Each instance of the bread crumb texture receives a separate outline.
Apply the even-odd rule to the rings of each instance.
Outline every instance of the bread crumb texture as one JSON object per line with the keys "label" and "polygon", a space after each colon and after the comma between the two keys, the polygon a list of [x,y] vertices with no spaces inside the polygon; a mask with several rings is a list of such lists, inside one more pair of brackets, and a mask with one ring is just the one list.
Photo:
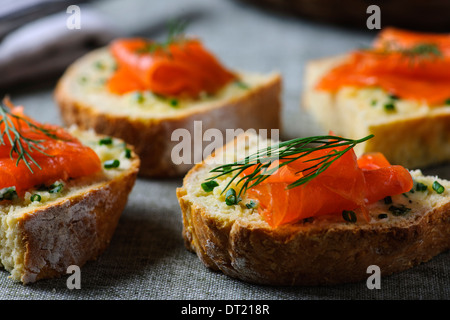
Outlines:
{"label": "bread crumb texture", "polygon": [[[69,132],[95,151],[104,165],[110,160],[118,160],[118,166],[113,168],[105,168],[96,175],[67,181],[57,181],[51,186],[35,188],[27,191],[23,197],[16,197],[11,201],[0,201],[0,264],[11,273],[11,278],[26,283],[33,282],[41,278],[49,278],[65,272],[67,267],[66,262],[83,264],[86,259],[85,255],[77,250],[81,250],[80,245],[86,245],[88,260],[95,257],[89,251],[89,242],[84,243],[75,233],[80,237],[87,236],[89,240],[99,242],[98,235],[102,227],[109,232],[115,228],[114,223],[115,216],[111,217],[111,225],[97,225],[101,221],[90,211],[100,207],[106,213],[111,211],[115,201],[107,197],[120,196],[114,193],[116,187],[112,186],[114,181],[122,181],[126,175],[135,173],[139,164],[133,151],[120,140],[116,139],[108,139],[111,143],[105,144],[99,143],[102,138],[91,131],[81,131],[74,127],[70,127]],[[135,177],[131,177],[123,186],[125,203],[129,192],[133,186]],[[124,201],[118,201],[117,205],[119,209],[124,205]],[[110,242],[108,238],[101,240]],[[105,232],[104,237],[109,237]],[[93,248],[97,244],[92,243]]]}
{"label": "bread crumb texture", "polygon": [[[450,182],[433,176],[424,176],[420,170],[410,171],[414,181],[414,188],[409,192],[381,200],[368,206],[370,221],[364,219],[361,211],[357,210],[357,223],[346,222],[340,213],[333,215],[317,217],[272,229],[257,212],[257,207],[249,209],[244,205],[250,201],[245,195],[237,205],[226,205],[224,189],[232,177],[223,176],[215,180],[220,184],[210,192],[205,192],[200,185],[213,173],[209,172],[218,164],[205,162],[194,167],[185,177],[183,185],[177,192],[183,217],[183,235],[187,249],[196,253],[205,265],[214,270],[219,270],[230,276],[254,283],[277,285],[307,285],[330,284],[359,281],[367,278],[366,268],[372,264],[380,266],[383,276],[403,270],[430,259],[448,248],[450,213]],[[228,163],[239,154],[253,152],[263,144],[254,137],[250,137],[250,142],[237,149],[232,144],[226,145],[229,151],[225,157],[218,153],[218,157]],[[443,191],[436,186],[443,186]]]}

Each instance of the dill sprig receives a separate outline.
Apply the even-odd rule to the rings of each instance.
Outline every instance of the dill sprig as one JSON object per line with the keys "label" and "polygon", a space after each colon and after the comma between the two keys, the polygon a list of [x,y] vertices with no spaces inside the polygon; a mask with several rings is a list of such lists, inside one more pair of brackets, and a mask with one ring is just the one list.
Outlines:
{"label": "dill sprig", "polygon": [[[324,155],[305,160],[305,163],[309,161],[312,165],[298,172],[300,178],[287,186],[288,189],[300,186],[310,181],[315,178],[327,169],[334,162],[357,145],[370,139],[374,135],[370,135],[358,140],[349,139],[336,136],[327,135],[325,136],[317,136],[302,138],[298,138],[283,142],[261,149],[239,161],[230,164],[220,165],[209,172],[218,174],[205,180],[213,180],[223,176],[234,174],[222,192],[226,191],[235,180],[237,186],[241,185],[236,198],[240,198],[248,189],[261,183],[282,167],[320,150],[330,149],[330,152]],[[241,177],[240,175],[249,168],[252,168],[252,172]],[[340,151],[335,149],[341,147],[346,147]],[[273,165],[278,159],[277,165]]]}
{"label": "dill sprig", "polygon": [[52,156],[45,152],[45,148],[41,145],[45,140],[29,138],[22,134],[21,129],[22,126],[27,126],[34,133],[41,133],[50,138],[60,140],[55,133],[50,130],[38,125],[19,115],[11,113],[7,105],[9,102],[6,98],[0,105],[0,145],[6,145],[7,140],[11,146],[11,149],[9,154],[11,159],[13,160],[15,155],[17,156],[16,165],[17,167],[22,160],[29,170],[34,173],[33,169],[31,167],[31,163],[35,164],[40,170],[41,168],[31,154],[36,151],[47,156]]}
{"label": "dill sprig", "polygon": [[419,43],[413,46],[407,48],[399,46],[396,42],[392,41],[386,41],[384,45],[385,45],[384,50],[383,48],[382,53],[388,53],[386,54],[395,53],[399,53],[412,62],[415,62],[423,60],[432,59],[442,58],[443,55],[438,45],[434,43]]}
{"label": "dill sprig", "polygon": [[148,42],[144,47],[137,50],[138,53],[152,53],[158,50],[165,51],[163,52],[169,53],[169,46],[174,43],[179,43],[185,40],[185,29],[188,22],[184,21],[173,20],[168,22],[168,34],[166,40],[161,42],[155,41]]}
{"label": "dill sprig", "polygon": [[401,53],[406,56],[413,59],[422,58],[430,59],[431,58],[438,58],[442,57],[442,53],[438,46],[436,44],[432,43],[421,43],[409,48],[400,50]]}

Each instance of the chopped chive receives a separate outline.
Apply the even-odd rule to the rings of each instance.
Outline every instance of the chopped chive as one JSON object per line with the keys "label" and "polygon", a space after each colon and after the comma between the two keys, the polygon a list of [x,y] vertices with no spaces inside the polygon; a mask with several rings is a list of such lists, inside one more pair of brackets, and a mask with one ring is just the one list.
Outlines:
{"label": "chopped chive", "polygon": [[59,182],[56,182],[50,186],[48,192],[51,193],[57,193],[61,191],[63,187],[63,184]]}
{"label": "chopped chive", "polygon": [[109,169],[114,168],[118,168],[120,165],[120,161],[116,159],[112,160],[108,160],[104,162],[104,168]]}
{"label": "chopped chive", "polygon": [[392,200],[391,196],[388,196],[384,198],[384,203],[387,204],[392,204]]}
{"label": "chopped chive", "polygon": [[171,99],[170,101],[170,105],[173,107],[178,107],[179,103],[177,99]]}
{"label": "chopped chive", "polygon": [[104,62],[98,61],[95,63],[95,66],[96,68],[101,70],[105,69],[105,65],[102,63]]}
{"label": "chopped chive", "polygon": [[33,202],[40,202],[41,200],[41,196],[38,194],[33,194],[30,199],[32,203]]}
{"label": "chopped chive", "polygon": [[393,205],[389,207],[389,211],[391,211],[394,216],[400,216],[405,214],[412,210],[411,209],[403,205],[395,206]]}
{"label": "chopped chive", "polygon": [[374,106],[379,102],[375,99],[373,99],[371,102],[371,106]]}
{"label": "chopped chive", "polygon": [[256,202],[252,200],[250,200],[246,205],[247,208],[250,209],[255,208],[256,206]]}
{"label": "chopped chive", "polygon": [[438,181],[434,181],[432,186],[433,190],[435,190],[438,194],[442,194],[445,190],[444,186],[441,185]]}
{"label": "chopped chive", "polygon": [[235,190],[231,188],[226,192],[226,196],[225,201],[228,206],[234,205],[237,204],[238,201],[237,200],[236,192]]}
{"label": "chopped chive", "polygon": [[113,139],[110,137],[107,137],[100,139],[99,142],[100,145],[111,145],[113,143]]}
{"label": "chopped chive", "polygon": [[348,222],[355,223],[356,223],[357,219],[356,215],[354,211],[347,210],[343,210],[342,215],[344,220]]}
{"label": "chopped chive", "polygon": [[202,189],[206,192],[210,192],[214,190],[213,189],[219,185],[215,180],[210,180],[212,181],[208,181],[201,184]]}
{"label": "chopped chive", "polygon": [[393,94],[389,94],[389,98],[393,100],[397,100],[400,98],[398,96]]}
{"label": "chopped chive", "polygon": [[384,214],[379,214],[378,217],[378,219],[385,219],[389,216],[387,214],[383,213]]}
{"label": "chopped chive", "polygon": [[386,103],[384,106],[385,111],[387,112],[391,112],[395,111],[395,104],[393,103]]}
{"label": "chopped chive", "polygon": [[80,77],[79,81],[82,83],[86,83],[87,81],[87,77],[85,76],[81,76],[83,77]]}
{"label": "chopped chive", "polygon": [[0,192],[0,201],[3,200],[13,200],[16,196],[17,198],[17,194],[15,186],[11,187],[9,187],[1,189]]}
{"label": "chopped chive", "polygon": [[416,185],[416,191],[420,191],[423,192],[427,190],[428,189],[427,185],[424,184],[420,182],[419,181]]}
{"label": "chopped chive", "polygon": [[450,98],[449,98],[444,101],[445,105],[450,105]]}
{"label": "chopped chive", "polygon": [[146,100],[145,99],[142,93],[140,92],[135,92],[133,96],[134,101],[138,103],[142,103]]}
{"label": "chopped chive", "polygon": [[125,148],[125,150],[124,148],[125,156],[128,160],[129,159],[133,156],[132,155],[131,149],[127,148]]}
{"label": "chopped chive", "polygon": [[247,89],[250,87],[247,84],[239,80],[238,80],[234,82],[236,86],[237,85],[239,88],[243,89]]}

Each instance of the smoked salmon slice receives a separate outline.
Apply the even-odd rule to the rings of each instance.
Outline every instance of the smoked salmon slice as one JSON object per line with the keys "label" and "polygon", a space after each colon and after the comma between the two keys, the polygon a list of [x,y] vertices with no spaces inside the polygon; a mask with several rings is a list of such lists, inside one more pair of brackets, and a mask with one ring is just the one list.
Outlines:
{"label": "smoked salmon slice", "polygon": [[431,105],[443,105],[450,97],[450,34],[436,34],[414,33],[397,29],[389,28],[381,32],[375,41],[372,48],[368,50],[357,50],[351,53],[347,61],[333,69],[320,80],[316,87],[321,90],[335,91],[344,86],[368,87],[381,87],[389,93],[404,99],[409,99],[426,102]]}
{"label": "smoked salmon slice", "polygon": [[[57,181],[64,181],[94,174],[101,170],[101,163],[96,153],[90,148],[81,144],[79,141],[63,129],[57,126],[49,125],[43,125],[31,119],[24,115],[22,107],[14,107],[6,117],[2,117],[4,121],[10,121],[22,136],[20,140],[25,149],[38,165],[28,158],[25,158],[31,168],[26,167],[25,160],[17,161],[19,155],[18,152],[11,152],[12,146],[6,134],[3,135],[3,144],[0,145],[0,189],[14,187],[18,195],[23,195],[25,191],[31,188],[43,185],[48,186]],[[28,147],[32,144],[27,144],[23,139],[31,139],[36,141],[35,147],[39,148],[42,152]],[[3,134],[5,131],[5,125],[3,121],[0,127]],[[40,130],[46,130],[47,134]],[[13,115],[20,117],[16,119]],[[23,120],[26,119],[29,123]]]}
{"label": "smoked salmon slice", "polygon": [[166,96],[196,98],[202,93],[213,94],[237,77],[220,64],[214,55],[205,49],[200,41],[195,39],[184,39],[183,41],[173,42],[164,47],[152,47],[153,42],[145,39],[137,38],[119,39],[110,44],[110,52],[117,61],[118,69],[107,83],[109,90],[117,94],[122,94],[133,91],[149,90],[157,94]]}
{"label": "smoked salmon slice", "polygon": [[[362,209],[363,215],[368,219],[366,205],[380,200],[386,197],[410,191],[413,185],[412,177],[406,169],[400,166],[391,165],[381,153],[375,153],[363,155],[358,160],[352,148],[336,160],[323,172],[305,184],[292,188],[287,188],[290,184],[314,169],[308,169],[318,163],[320,158],[338,148],[318,150],[302,158],[283,166],[274,174],[259,184],[247,189],[247,198],[256,200],[259,204],[258,212],[271,227],[276,227],[283,224],[294,223],[306,218],[328,215],[341,215],[344,210],[351,210]],[[251,166],[241,176],[246,176],[252,172]]]}

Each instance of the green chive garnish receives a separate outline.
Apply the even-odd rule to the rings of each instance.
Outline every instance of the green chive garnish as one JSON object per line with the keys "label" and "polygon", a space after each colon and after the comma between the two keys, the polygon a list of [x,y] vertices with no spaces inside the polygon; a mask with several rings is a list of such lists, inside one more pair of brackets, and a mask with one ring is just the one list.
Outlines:
{"label": "green chive garnish", "polygon": [[125,157],[128,159],[130,159],[132,156],[131,150],[129,148],[125,148]]}
{"label": "green chive garnish", "polygon": [[397,206],[392,205],[392,206],[389,207],[389,211],[391,211],[394,216],[400,216],[405,214],[412,210],[403,205]]}
{"label": "green chive garnish", "polygon": [[138,103],[143,103],[145,99],[142,93],[140,92],[136,92],[133,97],[134,101]]}
{"label": "green chive garnish", "polygon": [[439,182],[435,181],[434,182],[432,186],[433,190],[437,192],[438,194],[442,194],[445,190],[444,186],[442,186]]}
{"label": "green chive garnish", "polygon": [[416,190],[419,191],[423,192],[427,190],[428,187],[426,187],[428,186],[420,182],[419,181],[416,185]]}
{"label": "green chive garnish", "polygon": [[38,194],[33,194],[30,199],[31,201],[32,202],[36,202],[34,201],[40,202],[41,200],[41,196]]}
{"label": "green chive garnish", "polygon": [[56,182],[58,183],[56,183],[52,184],[49,188],[48,192],[51,193],[57,193],[61,191],[63,187],[63,185],[64,184]]}
{"label": "green chive garnish", "polygon": [[201,184],[202,189],[206,192],[210,192],[214,190],[213,189],[219,185],[216,181],[212,180],[210,181],[208,181]]}
{"label": "green chive garnish", "polygon": [[248,85],[241,81],[238,80],[234,82],[239,88],[244,89],[248,89],[249,87]]}
{"label": "green chive garnish", "polygon": [[173,107],[177,107],[179,103],[178,104],[178,100],[174,99],[171,99],[170,101],[170,105]]}
{"label": "green chive garnish", "polygon": [[14,187],[8,187],[1,190],[0,201],[3,200],[13,200],[17,195],[16,188]]}
{"label": "green chive garnish", "polygon": [[102,70],[106,67],[105,66],[101,61],[97,61],[95,64],[95,67],[98,69]]}
{"label": "green chive garnish", "polygon": [[116,159],[112,160],[108,160],[104,162],[104,168],[109,169],[114,168],[118,168],[120,165],[120,161]]}
{"label": "green chive garnish", "polygon": [[448,100],[444,100],[446,101],[444,102],[446,105],[450,105],[450,98],[446,99]]}
{"label": "green chive garnish", "polygon": [[256,202],[252,200],[250,200],[246,205],[247,208],[250,209],[255,208],[256,206]]}
{"label": "green chive garnish", "polygon": [[229,206],[237,204],[237,200],[236,191],[234,189],[230,188],[226,193],[225,203]]}
{"label": "green chive garnish", "polygon": [[355,223],[356,223],[357,219],[356,215],[354,211],[347,210],[343,210],[342,215],[344,220],[348,222]]}
{"label": "green chive garnish", "polygon": [[393,94],[389,94],[389,98],[393,100],[397,100],[400,98],[398,96]]}
{"label": "green chive garnish", "polygon": [[378,217],[380,219],[385,219],[389,216],[388,215],[383,213],[384,214],[379,214]]}
{"label": "green chive garnish", "polygon": [[113,139],[110,137],[107,137],[100,139],[99,142],[100,145],[111,145],[113,143]]}
{"label": "green chive garnish", "polygon": [[395,110],[395,104],[393,103],[386,103],[384,106],[385,111],[390,112],[396,111]]}

